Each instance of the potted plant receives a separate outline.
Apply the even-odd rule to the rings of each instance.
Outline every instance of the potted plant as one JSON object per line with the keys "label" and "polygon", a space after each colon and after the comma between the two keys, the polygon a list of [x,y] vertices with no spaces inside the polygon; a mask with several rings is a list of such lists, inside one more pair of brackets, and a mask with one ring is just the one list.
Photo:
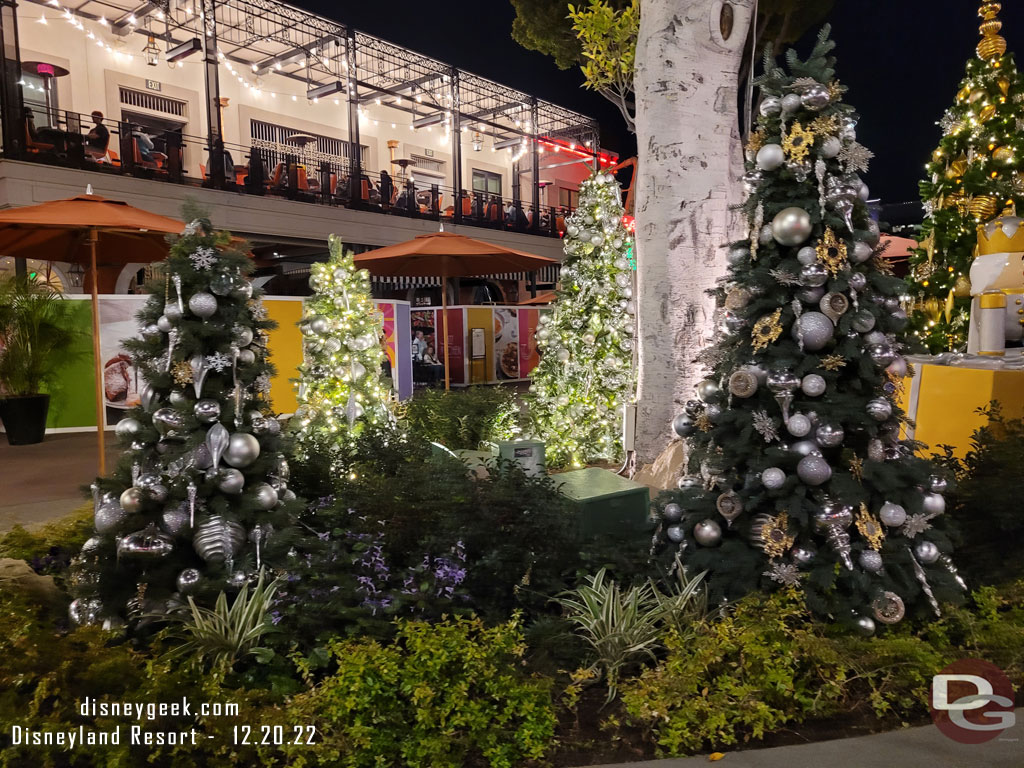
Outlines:
{"label": "potted plant", "polygon": [[0,419],[3,423],[9,444],[21,445],[41,442],[44,436],[50,396],[42,392],[55,378],[60,368],[70,360],[73,345],[78,335],[60,292],[48,284],[37,282],[25,276],[14,275],[0,279]]}

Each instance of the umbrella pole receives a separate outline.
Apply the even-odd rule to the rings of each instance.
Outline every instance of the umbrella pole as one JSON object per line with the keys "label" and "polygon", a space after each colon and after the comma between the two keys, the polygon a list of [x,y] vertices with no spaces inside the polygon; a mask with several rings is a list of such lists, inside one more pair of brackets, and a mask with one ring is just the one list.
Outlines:
{"label": "umbrella pole", "polygon": [[444,345],[444,358],[445,388],[446,392],[450,390],[449,353],[449,344],[447,314],[447,275],[442,278],[442,321]]}
{"label": "umbrella pole", "polygon": [[98,454],[98,475],[105,476],[105,450],[103,394],[103,365],[101,357],[100,344],[98,306],[98,276],[96,250],[97,250],[98,232],[93,228],[89,228],[88,233],[90,252],[92,316],[92,323],[93,349],[95,369],[95,384]]}

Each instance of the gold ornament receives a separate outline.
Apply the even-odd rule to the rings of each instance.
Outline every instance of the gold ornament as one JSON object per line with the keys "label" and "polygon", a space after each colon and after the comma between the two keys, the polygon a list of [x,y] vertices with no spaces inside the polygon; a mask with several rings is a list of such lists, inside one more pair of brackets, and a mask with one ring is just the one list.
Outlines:
{"label": "gold ornament", "polygon": [[847,264],[847,246],[845,241],[838,241],[832,229],[828,227],[820,241],[816,244],[815,249],[818,259],[835,278]]}
{"label": "gold ornament", "polygon": [[847,90],[845,86],[842,86],[840,82],[836,79],[829,82],[828,89],[830,101],[835,101],[839,100],[842,94]]}
{"label": "gold ornament", "polygon": [[888,259],[883,256],[880,252],[872,258],[871,262],[874,269],[884,274],[890,275],[894,274],[893,268]]}
{"label": "gold ornament", "polygon": [[934,149],[932,157],[934,162],[938,162],[944,155],[943,151],[941,147]]}
{"label": "gold ornament", "polygon": [[827,136],[834,135],[838,129],[838,119],[834,114],[827,116],[818,116],[810,123],[808,129],[817,136]]}
{"label": "gold ornament", "polygon": [[984,123],[991,119],[996,114],[996,106],[992,104],[987,104],[979,111],[979,120]]}
{"label": "gold ornament", "polygon": [[775,310],[772,314],[761,317],[753,326],[751,343],[754,351],[760,351],[778,339],[782,332],[782,327],[780,323],[781,312],[781,308]]}
{"label": "gold ornament", "polygon": [[854,455],[849,462],[849,466],[851,475],[858,483],[863,481],[863,460],[858,456]]}
{"label": "gold ornament", "polygon": [[712,422],[706,413],[701,413],[694,421],[695,426],[702,432],[707,433],[712,429]]}
{"label": "gold ornament", "polygon": [[946,173],[947,178],[955,178],[962,177],[968,167],[968,160],[966,155],[962,154],[953,161],[952,161]]}
{"label": "gold ornament", "polygon": [[970,279],[965,275],[959,275],[956,280],[953,289],[954,296],[957,298],[963,298],[971,296],[971,286]]}
{"label": "gold ornament", "polygon": [[965,85],[956,95],[956,101],[960,102],[964,101],[970,93],[970,87]]}
{"label": "gold ornament", "polygon": [[765,144],[765,135],[763,129],[759,129],[752,132],[748,138],[747,146],[746,148],[748,153],[755,154]]}
{"label": "gold ornament", "polygon": [[867,506],[861,502],[859,514],[856,519],[856,527],[871,549],[875,550],[879,550],[885,538],[885,533],[880,524],[868,511]]}
{"label": "gold ornament", "polygon": [[795,121],[787,135],[783,141],[783,148],[787,157],[794,162],[801,162],[805,160],[814,141],[815,135],[812,131],[806,130],[802,127],[799,121]]}
{"label": "gold ornament", "polygon": [[173,366],[171,370],[172,377],[175,383],[181,386],[185,386],[193,381],[193,375],[191,367],[189,363],[184,361],[180,361]]}
{"label": "gold ornament", "polygon": [[944,316],[947,323],[951,322],[953,312],[955,305],[953,290],[951,288],[944,303],[943,312]]}
{"label": "gold ornament", "polygon": [[941,308],[938,299],[933,296],[926,298],[923,304],[923,310],[926,316],[931,322],[936,323],[939,321],[941,314]]}
{"label": "gold ornament", "polygon": [[1013,151],[1009,146],[1003,145],[995,149],[992,154],[993,159],[999,162],[1008,163],[1013,161]]}
{"label": "gold ornament", "polygon": [[997,80],[997,84],[1003,96],[1007,96],[1011,82],[1006,76],[1002,76]]}
{"label": "gold ornament", "polygon": [[846,365],[846,361],[840,354],[832,354],[821,359],[821,367],[828,371],[836,371],[838,370]]}
{"label": "gold ornament", "polygon": [[992,61],[1000,57],[1005,53],[1007,45],[1005,39],[998,34],[1003,24],[996,18],[1001,8],[1001,4],[997,2],[983,2],[979,9],[978,14],[983,20],[979,28],[982,38],[976,48],[977,56],[983,60]]}
{"label": "gold ornament", "polygon": [[977,218],[981,220],[987,219],[995,215],[998,210],[998,202],[996,197],[989,195],[978,195],[973,198],[970,203],[970,212]]}
{"label": "gold ornament", "polygon": [[935,243],[935,238],[934,231],[930,231],[926,238],[923,239],[920,243],[920,247],[924,248],[928,258],[928,262],[931,263],[934,257]]}
{"label": "gold ornament", "polygon": [[898,401],[904,395],[904,378],[896,373],[887,370],[884,375],[887,380],[893,387],[893,394]]}
{"label": "gold ornament", "polygon": [[776,517],[766,520],[761,528],[760,539],[763,550],[770,558],[781,557],[793,544],[796,538],[788,533],[788,516],[786,512],[781,512]]}

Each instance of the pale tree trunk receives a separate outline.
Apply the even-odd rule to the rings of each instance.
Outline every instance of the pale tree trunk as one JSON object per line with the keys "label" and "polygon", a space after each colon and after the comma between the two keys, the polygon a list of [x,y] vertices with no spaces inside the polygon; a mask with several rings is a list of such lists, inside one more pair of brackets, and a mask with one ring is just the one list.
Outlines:
{"label": "pale tree trunk", "polygon": [[[694,398],[693,387],[704,373],[692,360],[711,341],[713,301],[704,293],[725,270],[725,244],[742,236],[740,219],[728,207],[741,200],[742,150],[739,137],[737,103],[738,75],[755,0],[642,0],[635,77],[639,177],[636,193],[639,372],[636,450],[638,464],[652,462],[674,437],[670,423],[684,401]],[[732,10],[733,26],[727,39],[723,38],[720,18]]]}

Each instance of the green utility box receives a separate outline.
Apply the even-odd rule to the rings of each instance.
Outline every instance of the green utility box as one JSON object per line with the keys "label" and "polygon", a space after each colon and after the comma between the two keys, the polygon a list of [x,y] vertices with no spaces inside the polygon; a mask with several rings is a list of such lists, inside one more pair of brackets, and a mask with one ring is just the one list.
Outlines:
{"label": "green utility box", "polygon": [[588,468],[554,475],[553,479],[560,493],[574,502],[578,506],[581,535],[609,534],[630,535],[649,528],[649,491],[648,487],[622,477],[608,470],[597,468]]}

